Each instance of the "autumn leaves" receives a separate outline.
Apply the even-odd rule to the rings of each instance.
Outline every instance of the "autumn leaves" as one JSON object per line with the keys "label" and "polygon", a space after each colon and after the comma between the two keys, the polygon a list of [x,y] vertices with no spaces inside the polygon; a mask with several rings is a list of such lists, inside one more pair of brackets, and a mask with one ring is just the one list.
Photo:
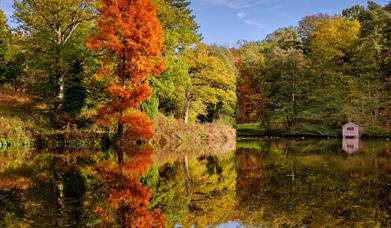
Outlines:
{"label": "autumn leaves", "polygon": [[152,94],[147,78],[148,76],[158,74],[164,70],[164,63],[161,53],[163,42],[162,27],[156,16],[156,11],[150,0],[102,0],[97,21],[98,29],[87,42],[87,47],[96,50],[101,50],[105,53],[101,59],[101,69],[97,71],[98,76],[107,78],[111,82],[106,91],[110,100],[100,107],[95,119],[104,125],[111,123],[118,124],[117,132],[114,141],[118,158],[118,163],[102,162],[96,167],[96,171],[108,189],[108,197],[110,204],[109,208],[98,207],[95,212],[101,220],[104,225],[118,224],[122,227],[134,226],[139,227],[149,227],[163,225],[163,217],[157,212],[146,209],[151,193],[148,189],[139,182],[140,175],[146,171],[151,162],[152,148],[147,145],[140,145],[140,143],[149,141],[153,137],[152,122],[146,114],[140,111],[140,104],[149,98]]}
{"label": "autumn leaves", "polygon": [[107,95],[112,99],[99,109],[97,118],[101,123],[106,124],[110,121],[115,121],[124,127],[119,126],[118,136],[121,137],[137,139],[136,135],[141,139],[147,140],[152,137],[151,122],[145,114],[139,112],[139,104],[151,96],[151,90],[146,79],[148,75],[155,75],[163,71],[164,63],[161,54],[163,43],[162,27],[156,16],[156,11],[150,0],[139,0],[135,1],[121,0],[113,1],[107,0],[103,0],[102,5],[99,9],[100,16],[97,20],[98,26],[98,31],[92,35],[87,44],[88,47],[94,49],[102,49],[106,51],[106,55],[102,59],[102,68],[106,74],[105,77],[110,77],[112,82],[107,91]]}

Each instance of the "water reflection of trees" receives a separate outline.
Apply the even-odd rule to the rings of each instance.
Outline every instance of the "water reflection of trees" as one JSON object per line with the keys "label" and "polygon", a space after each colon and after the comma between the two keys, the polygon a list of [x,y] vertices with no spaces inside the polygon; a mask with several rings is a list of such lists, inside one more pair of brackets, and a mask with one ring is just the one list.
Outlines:
{"label": "water reflection of trees", "polygon": [[84,200],[86,189],[79,164],[81,156],[76,156],[70,157],[64,154],[55,155],[53,154],[40,154],[35,156],[31,156],[30,159],[22,162],[17,166],[10,167],[4,170],[0,173],[0,201],[0,225],[3,227],[16,227],[37,226],[52,227],[75,226],[81,226],[87,222],[82,204]]}
{"label": "water reflection of trees", "polygon": [[147,187],[140,182],[140,177],[149,167],[152,163],[151,156],[153,151],[151,146],[139,146],[127,147],[123,157],[119,163],[115,161],[106,160],[96,165],[95,169],[106,190],[105,193],[107,201],[105,200],[101,201],[94,211],[99,219],[99,226],[106,227],[118,225],[121,227],[158,227],[163,225],[164,221],[163,217],[158,210],[152,210],[148,209],[149,200],[152,194],[148,187]]}
{"label": "water reflection of trees", "polygon": [[150,226],[158,226],[163,223],[162,216],[155,210],[149,210],[148,202],[152,192],[140,182],[140,177],[148,168],[151,163],[152,148],[148,146],[137,146],[126,150],[123,163],[117,164],[117,154],[113,151],[60,151],[36,152],[27,160],[17,162],[18,165],[8,166],[0,171],[0,227],[26,226],[55,227],[116,226],[128,227],[133,226],[143,227]]}
{"label": "water reflection of trees", "polygon": [[317,149],[313,142],[279,142],[270,147],[269,153],[260,153],[261,144],[256,150],[239,149],[237,153],[240,159],[248,155],[254,160],[259,159],[266,165],[262,172],[257,175],[238,169],[238,182],[240,187],[239,202],[241,206],[241,213],[240,220],[244,223],[251,225],[266,224],[296,226],[306,225],[321,226],[327,225],[334,226],[348,226],[360,224],[366,226],[380,225],[389,226],[391,188],[386,184],[390,182],[391,177],[386,168],[380,166],[390,160],[390,156],[384,156],[383,150],[388,146],[376,144],[367,145],[367,150],[356,156],[348,156],[342,153],[336,153],[338,144],[334,142],[322,142],[322,146]]}
{"label": "water reflection of trees", "polygon": [[164,164],[159,169],[159,182],[156,188],[153,199],[151,202],[153,206],[161,209],[165,216],[168,227],[173,227],[174,224],[181,224],[187,227],[194,224],[197,227],[204,227],[209,224],[218,224],[230,218],[235,212],[236,199],[235,194],[236,184],[235,186],[236,172],[235,154],[231,152],[217,156],[189,157],[187,166],[185,161],[180,161]]}
{"label": "water reflection of trees", "polygon": [[[352,226],[356,225],[371,226],[389,226],[391,191],[387,184],[391,181],[390,163],[390,143],[364,142],[366,150],[354,155],[349,155],[341,151],[339,142],[331,140],[322,141],[266,141],[246,142],[237,152],[211,156],[189,157],[187,166],[185,161],[172,162],[161,166],[154,172],[157,180],[154,186],[155,191],[151,205],[160,208],[164,213],[168,225],[180,224],[186,227],[191,225],[200,226],[224,224],[229,221],[236,220],[245,225],[257,227],[261,225],[280,226]],[[244,144],[239,142],[239,148]]]}

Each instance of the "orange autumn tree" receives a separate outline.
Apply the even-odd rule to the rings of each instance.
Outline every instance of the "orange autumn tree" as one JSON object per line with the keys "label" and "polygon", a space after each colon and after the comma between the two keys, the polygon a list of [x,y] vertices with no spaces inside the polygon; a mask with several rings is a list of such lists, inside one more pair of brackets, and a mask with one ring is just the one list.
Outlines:
{"label": "orange autumn tree", "polygon": [[152,122],[145,113],[140,111],[140,104],[151,96],[152,92],[147,79],[151,75],[156,75],[163,71],[164,63],[161,54],[163,43],[162,27],[156,16],[156,12],[151,0],[101,0],[97,21],[99,30],[87,41],[87,47],[105,52],[100,69],[96,72],[97,78],[108,78],[110,83],[106,91],[110,100],[100,107],[95,119],[104,125],[114,122],[117,126],[117,131],[113,141],[118,157],[118,164],[109,161],[100,163],[96,166],[96,172],[106,187],[109,201],[108,207],[98,207],[95,212],[101,220],[102,227],[110,227],[118,223],[122,227],[152,227],[161,226],[164,222],[163,218],[158,211],[148,210],[147,206],[152,193],[139,182],[140,175],[147,169],[151,162],[152,148],[141,146],[139,142],[144,142],[149,140],[153,137]]}
{"label": "orange autumn tree", "polygon": [[161,54],[163,43],[162,27],[156,16],[156,12],[155,8],[150,0],[102,0],[97,21],[98,25],[98,31],[94,33],[87,43],[88,48],[105,50],[107,54],[102,60],[102,67],[96,72],[97,77],[109,77],[112,82],[107,89],[107,93],[111,100],[99,108],[96,118],[101,124],[106,125],[114,120],[118,125],[117,132],[114,138],[117,147],[119,163],[123,163],[123,157],[124,145],[141,140],[149,140],[153,137],[152,128],[152,122],[145,113],[141,112],[139,107],[141,103],[150,97],[152,93],[149,84],[147,80],[147,76],[156,75],[163,71],[164,63]]}

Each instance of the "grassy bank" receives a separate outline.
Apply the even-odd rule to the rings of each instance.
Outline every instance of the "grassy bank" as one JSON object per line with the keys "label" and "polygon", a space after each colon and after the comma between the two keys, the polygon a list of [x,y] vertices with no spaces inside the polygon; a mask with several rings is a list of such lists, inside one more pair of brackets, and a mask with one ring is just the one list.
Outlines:
{"label": "grassy bank", "polygon": [[177,120],[173,118],[168,118],[161,115],[155,120],[154,128],[155,133],[154,144],[158,146],[155,149],[155,155],[158,161],[179,160],[184,158],[184,155],[207,155],[221,153],[234,150],[236,147],[236,130],[226,125],[216,124],[202,124],[194,123],[184,124],[183,121]]}
{"label": "grassy bank", "polygon": [[78,129],[72,125],[59,130],[53,128],[52,117],[47,106],[33,103],[33,98],[21,92],[17,92],[8,89],[0,88],[0,152],[11,151],[18,151],[28,149],[32,147],[36,147],[40,148],[47,147],[55,149],[60,148],[79,149],[95,147],[103,144],[104,134],[93,129]]}
{"label": "grassy bank", "polygon": [[[260,122],[254,122],[256,123],[242,124],[237,124],[236,128],[237,130],[237,136],[246,138],[251,137],[314,137],[312,138],[321,137],[333,137],[331,138],[341,137],[342,129],[332,129],[325,126],[314,125],[306,124],[299,124],[295,127],[289,130],[284,129],[280,128],[276,128],[272,129],[267,132],[263,129]],[[391,129],[387,129],[378,127],[367,127],[363,129],[362,136],[364,138],[391,138]]]}
{"label": "grassy bank", "polygon": [[19,150],[30,147],[32,143],[33,139],[33,129],[36,129],[41,119],[40,116],[42,115],[43,120],[43,114],[39,114],[39,112],[33,107],[31,98],[24,94],[19,92],[15,92],[11,90],[4,89],[0,89],[0,138],[2,142],[1,149],[2,151],[11,150]]}
{"label": "grassy bank", "polygon": [[313,125],[305,124],[301,124],[289,130],[281,128],[273,128],[265,131],[260,122],[244,124],[237,124],[237,133],[238,137],[315,137],[340,137],[340,130],[336,129],[330,129],[326,127],[322,126]]}
{"label": "grassy bank", "polygon": [[[70,149],[75,149],[96,148],[104,145],[110,141],[108,135],[98,127],[93,125],[79,130],[73,123],[61,129],[54,129],[52,117],[48,108],[43,105],[36,105],[31,97],[23,93],[0,88],[0,152],[13,150],[17,151],[22,149],[31,147],[59,149],[63,148]],[[218,124],[197,124],[195,123],[185,124],[181,121],[160,115],[155,121],[154,127],[155,135],[154,143],[159,144],[158,148],[175,148],[179,151],[183,149],[200,150],[213,152],[219,150],[226,151],[235,147],[236,131],[230,127]]]}

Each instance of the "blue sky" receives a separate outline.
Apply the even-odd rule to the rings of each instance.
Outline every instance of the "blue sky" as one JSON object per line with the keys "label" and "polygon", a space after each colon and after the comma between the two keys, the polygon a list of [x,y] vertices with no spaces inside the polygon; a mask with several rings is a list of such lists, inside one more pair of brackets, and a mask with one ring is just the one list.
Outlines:
{"label": "blue sky", "polygon": [[8,16],[12,15],[12,11],[13,11],[12,7],[13,3],[13,0],[0,0],[0,7],[7,15]]}
{"label": "blue sky", "polygon": [[[311,15],[322,12],[323,13],[334,14],[339,13],[344,9],[357,4],[366,5],[367,0],[193,0],[191,6],[196,16],[196,19],[200,26],[200,31],[204,36],[204,42],[209,43],[215,43],[228,46],[234,46],[236,41],[241,39],[248,40],[258,40],[262,39],[268,34],[281,27],[291,26],[295,26],[301,18],[307,15]],[[375,0],[379,4],[384,5],[390,0]]]}
{"label": "blue sky", "polygon": [[[258,40],[262,39],[268,34],[281,27],[290,26],[295,26],[299,20],[305,16],[322,12],[323,13],[334,14],[339,13],[344,9],[357,4],[366,5],[367,0],[192,0],[191,8],[196,16],[196,20],[200,26],[200,31],[204,37],[204,42],[211,44],[214,43],[227,46],[234,46],[238,40]],[[12,8],[13,0],[0,0],[0,7],[9,17],[12,13]],[[374,0],[380,4],[385,5],[390,0]]]}

